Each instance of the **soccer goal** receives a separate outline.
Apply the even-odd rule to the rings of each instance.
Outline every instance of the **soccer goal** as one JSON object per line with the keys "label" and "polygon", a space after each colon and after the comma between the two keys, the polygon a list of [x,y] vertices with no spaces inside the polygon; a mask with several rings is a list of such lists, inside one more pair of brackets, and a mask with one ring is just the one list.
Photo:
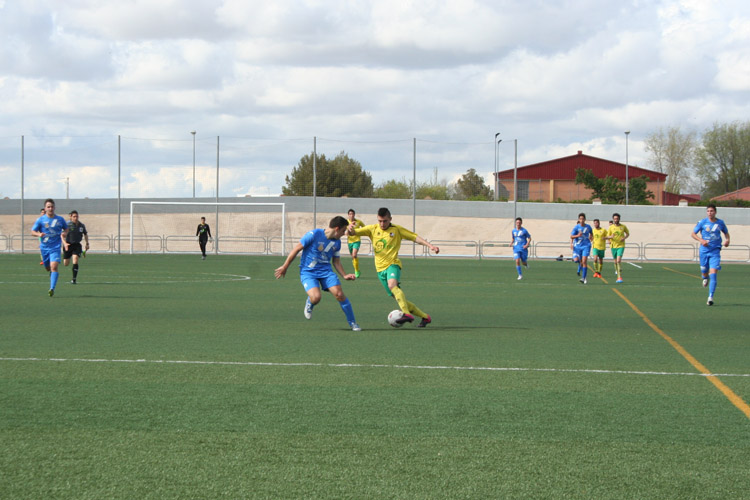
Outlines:
{"label": "soccer goal", "polygon": [[210,227],[211,237],[206,248],[207,253],[222,254],[267,254],[274,253],[273,249],[280,249],[282,254],[286,246],[286,237],[289,224],[284,203],[181,202],[132,201],[130,205],[130,232],[129,245],[130,253],[200,253],[196,232],[203,216]]}

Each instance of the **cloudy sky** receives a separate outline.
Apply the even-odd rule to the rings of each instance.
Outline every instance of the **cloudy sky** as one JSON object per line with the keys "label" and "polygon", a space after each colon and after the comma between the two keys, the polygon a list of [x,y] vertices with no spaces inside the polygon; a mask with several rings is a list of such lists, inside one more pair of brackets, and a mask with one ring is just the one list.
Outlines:
{"label": "cloudy sky", "polygon": [[[374,2],[334,0],[119,0],[0,0],[0,196],[20,197],[21,135],[24,141],[25,197],[64,196],[67,186],[71,197],[116,197],[118,141],[121,136],[122,196],[192,196],[193,129],[196,133],[196,196],[215,195],[218,136],[222,196],[277,195],[292,167],[317,144],[317,151],[331,157],[343,150],[362,163],[377,182],[411,175],[416,137],[418,177],[452,180],[471,167],[490,179],[497,151],[499,170],[513,166],[513,138],[518,140],[518,165],[583,152],[624,163],[626,151],[624,131],[629,130],[629,163],[649,167],[642,140],[659,127],[677,126],[700,133],[714,123],[748,119],[750,115],[750,7],[746,0],[621,1],[581,0],[379,0]],[[504,140],[495,150],[493,138],[497,131]]]}

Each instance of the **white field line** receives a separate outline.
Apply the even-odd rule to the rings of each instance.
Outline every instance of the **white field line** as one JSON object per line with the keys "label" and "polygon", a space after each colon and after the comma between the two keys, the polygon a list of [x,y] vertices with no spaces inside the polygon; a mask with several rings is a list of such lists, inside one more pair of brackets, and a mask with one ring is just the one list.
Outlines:
{"label": "white field line", "polygon": [[[134,277],[127,275],[112,275],[106,276],[88,275],[84,284],[94,284],[98,285],[107,284],[165,284],[188,283],[201,283],[218,282],[241,281],[251,280],[251,276],[228,274],[197,273],[186,276],[185,278],[177,276],[162,276],[151,280],[135,279],[127,279]],[[0,284],[39,284],[40,278],[33,281],[0,281]],[[203,274],[208,277],[205,279],[196,279],[195,274]],[[122,280],[116,280],[119,278],[125,278]],[[100,279],[108,281],[96,281]],[[45,275],[44,279],[48,279]]]}
{"label": "white field line", "polygon": [[366,369],[375,368],[398,369],[433,370],[478,371],[501,372],[541,372],[564,373],[609,374],[667,376],[732,377],[750,377],[750,373],[746,374],[682,372],[642,371],[591,369],[528,368],[516,367],[484,367],[450,366],[405,365],[389,364],[330,363],[300,362],[264,362],[242,361],[207,361],[173,360],[121,359],[52,358],[36,358],[32,357],[20,358],[12,358],[0,357],[0,361],[9,362],[66,362],[89,363],[102,363],[188,365],[248,366],[287,367],[355,368]]}
{"label": "white field line", "polygon": [[634,263],[630,262],[627,263],[639,269],[642,269],[642,266],[640,266]]}

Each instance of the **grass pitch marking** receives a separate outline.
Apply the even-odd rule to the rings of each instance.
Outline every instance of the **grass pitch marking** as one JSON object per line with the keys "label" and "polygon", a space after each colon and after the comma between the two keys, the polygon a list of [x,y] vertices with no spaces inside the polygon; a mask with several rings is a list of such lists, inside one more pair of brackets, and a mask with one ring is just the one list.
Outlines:
{"label": "grass pitch marking", "polygon": [[2,357],[0,361],[9,362],[43,362],[88,363],[152,364],[175,365],[253,366],[268,367],[311,367],[334,368],[358,368],[367,369],[374,368],[397,369],[431,370],[479,371],[502,372],[536,372],[596,374],[670,376],[727,377],[750,377],[750,373],[744,374],[712,374],[692,372],[636,371],[618,370],[590,369],[539,368],[507,367],[447,366],[380,364],[342,363],[294,362],[229,361],[165,360],[131,359],[55,358],[46,358],[26,357],[22,358]]}
{"label": "grass pitch marking", "polygon": [[711,382],[733,404],[750,420],[750,406],[739,396],[735,393],[718,378],[718,374],[714,374],[687,351],[678,343],[657,326],[628,299],[618,290],[613,287],[613,291],[623,299],[644,321],[650,327],[663,338],[693,366]]}
{"label": "grass pitch marking", "polygon": [[694,274],[687,273],[675,270],[667,267],[663,267],[663,269],[664,269],[671,272],[687,276],[699,279],[702,279],[702,276],[697,276]]}
{"label": "grass pitch marking", "polygon": [[[107,275],[100,278],[107,281],[100,281],[96,274],[88,275],[79,285],[101,285],[124,284],[168,284],[222,282],[251,280],[251,276],[217,273],[186,273],[186,278],[184,279],[178,276],[157,276],[153,279],[138,279],[132,280],[126,279],[133,277],[130,275]],[[48,278],[46,276],[42,279],[36,279],[33,281],[0,281],[0,284],[32,284],[37,285]],[[206,279],[196,279],[195,275],[205,275]],[[124,278],[119,281],[118,278]],[[24,277],[28,275],[23,274]]]}

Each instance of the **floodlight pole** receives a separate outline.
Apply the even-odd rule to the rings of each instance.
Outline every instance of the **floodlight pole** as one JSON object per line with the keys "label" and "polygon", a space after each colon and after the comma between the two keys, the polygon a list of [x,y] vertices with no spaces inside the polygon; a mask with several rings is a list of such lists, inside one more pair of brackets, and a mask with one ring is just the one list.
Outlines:
{"label": "floodlight pole", "polygon": [[193,184],[193,198],[195,198],[195,193],[196,195],[195,189],[196,159],[195,155],[196,147],[195,143],[196,135],[196,131],[191,131],[190,133],[192,134],[193,140],[193,177]]}
{"label": "floodlight pole", "polygon": [[626,157],[625,170],[626,196],[625,201],[626,207],[629,203],[629,185],[628,162],[628,140],[630,132],[629,130],[624,132],[626,139]]}
{"label": "floodlight pole", "polygon": [[514,223],[517,216],[517,139],[514,139]]}
{"label": "floodlight pole", "polygon": [[494,161],[494,200],[496,201],[499,199],[498,192],[498,145],[502,140],[501,138],[498,142],[498,137],[500,134],[499,132],[495,134],[494,142],[493,140],[495,158]]}

